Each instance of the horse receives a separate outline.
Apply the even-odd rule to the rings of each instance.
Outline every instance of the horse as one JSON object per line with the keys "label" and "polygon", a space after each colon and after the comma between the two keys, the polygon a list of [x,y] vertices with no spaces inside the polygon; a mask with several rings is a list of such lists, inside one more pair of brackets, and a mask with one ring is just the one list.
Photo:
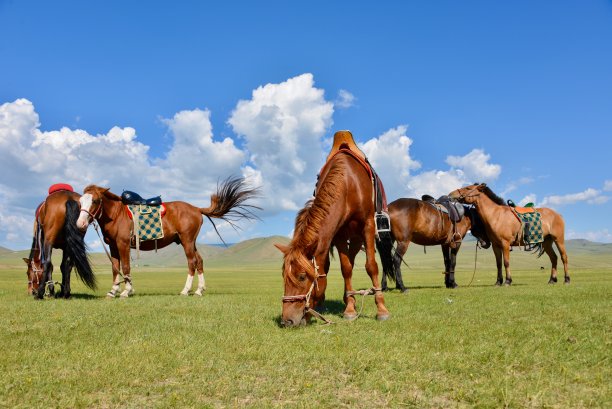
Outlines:
{"label": "horse", "polygon": [[[37,207],[34,224],[34,235],[29,257],[23,259],[28,267],[27,273],[28,279],[28,292],[38,298],[43,299],[48,287],[50,293],[58,297],[70,298],[71,294],[70,276],[72,269],[76,267],[77,274],[86,286],[92,290],[96,290],[96,280],[89,261],[83,233],[77,228],[76,223],[80,213],[79,194],[70,190],[61,189],[51,192],[47,198]],[[51,257],[53,248],[62,250],[62,261],[60,267],[62,274],[62,280],[59,293],[54,294],[54,283],[52,279],[53,267]]]}
{"label": "horse", "polygon": [[[284,254],[282,272],[284,283],[284,296],[282,300],[282,314],[280,324],[285,327],[305,325],[314,316],[323,317],[314,309],[324,302],[327,283],[327,275],[330,265],[330,252],[334,246],[338,251],[342,275],[344,279],[344,318],[352,320],[358,317],[355,308],[355,294],[374,294],[377,310],[377,320],[385,320],[389,318],[379,280],[379,269],[375,257],[375,243],[381,253],[383,264],[392,265],[390,234],[387,243],[376,242],[377,228],[375,221],[375,206],[373,200],[373,183],[368,171],[358,159],[348,153],[340,153],[331,157],[320,174],[315,197],[307,202],[305,206],[296,216],[294,234],[289,246],[274,244]],[[370,290],[354,291],[352,284],[352,273],[355,256],[365,244],[366,261],[365,267],[373,286]],[[388,245],[389,251],[381,251],[382,246]]]}
{"label": "horse", "polygon": [[[211,205],[206,208],[199,208],[183,201],[164,202],[166,211],[163,220],[163,239],[144,241],[140,244],[140,250],[148,251],[165,247],[172,243],[182,244],[188,263],[188,273],[186,283],[180,295],[188,295],[191,289],[196,269],[198,273],[198,286],[195,294],[201,297],[206,288],[204,277],[203,260],[196,247],[196,241],[203,222],[202,216],[206,216],[215,226],[211,218],[217,218],[227,221],[233,226],[233,222],[242,219],[252,219],[257,218],[250,209],[260,209],[244,202],[259,195],[259,188],[248,188],[243,178],[233,178],[218,184],[216,193],[211,196]],[[120,293],[120,297],[128,297],[134,293],[131,276],[130,259],[130,249],[132,248],[133,224],[120,197],[111,192],[109,188],[91,185],[85,188],[80,200],[81,212],[76,224],[83,232],[94,220],[99,224],[105,242],[109,245],[113,276],[113,286],[106,296],[113,299],[119,291],[121,282],[125,283],[124,291]],[[121,273],[123,280],[118,280]]]}
{"label": "horse", "polygon": [[[502,254],[506,275],[505,285],[511,285],[512,279],[510,268],[510,246],[518,246],[525,245],[522,232],[523,225],[510,206],[506,205],[503,199],[495,194],[484,182],[480,184],[473,184],[453,191],[449,196],[461,202],[474,205],[484,224],[488,236],[492,243],[497,265],[497,278],[496,285],[502,286]],[[552,266],[549,284],[557,283],[557,262],[558,258],[553,248],[553,241],[561,256],[564,268],[564,284],[570,284],[570,278],[568,268],[568,259],[564,242],[564,221],[561,215],[549,208],[535,208],[541,215],[543,234],[544,239],[538,257],[545,253],[549,256]]]}
{"label": "horse", "polygon": [[[393,258],[396,280],[396,288],[402,292],[406,292],[401,273],[401,265],[405,254],[411,242],[424,246],[441,245],[445,265],[444,280],[446,288],[456,288],[455,273],[456,258],[463,239],[469,229],[479,241],[479,245],[487,249],[490,245],[483,225],[474,209],[470,206],[464,205],[465,215],[461,220],[453,224],[448,214],[439,210],[425,201],[412,198],[400,198],[389,204],[388,209],[391,222],[391,234],[393,242],[397,242]],[[386,275],[383,275],[382,285],[383,291],[387,290]]]}

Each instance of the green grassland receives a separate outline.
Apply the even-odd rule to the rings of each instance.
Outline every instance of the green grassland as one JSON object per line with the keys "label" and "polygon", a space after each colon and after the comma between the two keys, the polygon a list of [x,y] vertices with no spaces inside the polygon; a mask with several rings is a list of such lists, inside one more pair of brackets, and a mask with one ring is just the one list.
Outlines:
{"label": "green grassland", "polygon": [[[270,244],[283,238],[246,241],[228,249],[200,246],[204,254],[208,290],[203,297],[178,297],[187,275],[180,246],[155,253],[142,253],[133,274],[136,295],[129,299],[105,299],[111,283],[110,266],[103,253],[92,256],[100,287],[94,294],[73,278],[73,299],[37,301],[26,295],[24,252],[0,251],[0,407],[298,407],[544,407],[551,408],[612,407],[611,376],[612,246],[572,240],[569,245],[572,285],[547,285],[549,266],[547,259],[517,250],[511,252],[514,283],[511,287],[494,287],[495,267],[492,250],[479,250],[474,278],[474,243],[466,242],[458,260],[457,277],[460,288],[451,291],[443,287],[441,251],[437,248],[411,247],[406,258],[410,268],[403,266],[404,280],[411,289],[407,294],[385,293],[385,301],[392,315],[390,321],[376,322],[373,297],[366,298],[362,316],[353,322],[342,321],[342,283],[337,260],[333,260],[328,287],[325,316],[335,322],[332,326],[316,323],[299,329],[283,329],[278,326],[282,294],[281,257]],[[357,289],[370,287],[360,254],[354,274]],[[60,278],[58,261],[54,278]]]}

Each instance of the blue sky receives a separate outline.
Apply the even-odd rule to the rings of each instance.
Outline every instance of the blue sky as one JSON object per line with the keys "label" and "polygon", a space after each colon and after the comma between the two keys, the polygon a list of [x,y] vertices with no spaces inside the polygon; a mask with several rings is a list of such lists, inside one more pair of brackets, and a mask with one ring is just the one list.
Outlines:
{"label": "blue sky", "polygon": [[[44,197],[49,184],[66,180],[81,191],[88,183],[103,184],[118,192],[125,189],[206,205],[217,178],[240,173],[264,185],[262,222],[246,225],[241,235],[224,228],[229,241],[274,234],[290,235],[296,211],[308,198],[334,130],[350,129],[379,170],[391,198],[447,192],[463,183],[486,181],[495,191],[518,202],[526,198],[557,209],[565,217],[568,236],[612,242],[612,172],[609,167],[612,136],[612,6],[609,1],[474,2],[382,2],[314,1],[297,4],[290,2],[146,2],[68,2],[0,1],[0,246],[23,249],[29,245],[34,208]],[[204,229],[200,240],[216,242],[209,227]],[[90,243],[96,248],[96,238],[89,234]]]}

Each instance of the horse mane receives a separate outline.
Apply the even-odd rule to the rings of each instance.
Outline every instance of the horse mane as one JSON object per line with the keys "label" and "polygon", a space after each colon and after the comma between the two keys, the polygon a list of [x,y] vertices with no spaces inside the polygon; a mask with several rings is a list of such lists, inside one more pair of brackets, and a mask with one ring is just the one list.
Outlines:
{"label": "horse mane", "polygon": [[87,186],[86,186],[84,190],[82,191],[86,192],[89,190],[94,190],[100,193],[101,194],[106,198],[110,200],[117,201],[122,201],[121,197],[115,194],[110,191],[110,188],[106,188],[96,185],[92,184]]}
{"label": "horse mane", "polygon": [[482,190],[483,193],[498,205],[506,206],[507,205],[504,199],[496,194],[487,186],[485,186]]}
{"label": "horse mane", "polygon": [[[310,271],[311,266],[306,253],[313,251],[318,239],[320,230],[325,218],[329,213],[330,206],[337,201],[343,191],[344,167],[339,164],[337,159],[331,166],[328,172],[320,182],[315,198],[307,201],[304,208],[299,211],[296,217],[295,223],[294,236],[291,243],[291,247],[286,259],[290,261],[297,261],[306,272]],[[290,275],[289,279],[292,281],[296,278]],[[342,155],[336,158],[344,158]]]}

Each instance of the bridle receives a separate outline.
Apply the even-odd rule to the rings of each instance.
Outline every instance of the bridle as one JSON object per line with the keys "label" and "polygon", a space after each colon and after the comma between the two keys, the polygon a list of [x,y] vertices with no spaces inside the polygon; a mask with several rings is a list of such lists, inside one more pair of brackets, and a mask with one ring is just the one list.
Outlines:
{"label": "bridle", "polygon": [[315,275],[312,283],[309,289],[306,294],[299,295],[285,296],[282,297],[282,303],[300,302],[304,301],[305,303],[303,317],[309,313],[318,318],[329,324],[333,323],[324,317],[314,309],[310,308],[310,300],[315,287],[318,291],[318,279],[321,278],[327,277],[327,274],[319,274],[319,267],[314,256],[311,260],[315,270]]}
{"label": "bridle", "polygon": [[98,199],[92,200],[92,207],[94,203],[95,204],[99,203],[99,205],[95,212],[93,214],[89,211],[81,208],[80,212],[83,213],[83,212],[87,214],[88,216],[88,224],[95,220],[101,215],[102,211],[102,199],[100,198],[96,198]]}
{"label": "bridle", "polygon": [[460,194],[457,200],[461,201],[461,200],[472,197],[477,197],[481,195],[481,191],[476,194],[470,194],[473,192],[478,190],[478,186],[477,186],[468,191],[466,194]]}

